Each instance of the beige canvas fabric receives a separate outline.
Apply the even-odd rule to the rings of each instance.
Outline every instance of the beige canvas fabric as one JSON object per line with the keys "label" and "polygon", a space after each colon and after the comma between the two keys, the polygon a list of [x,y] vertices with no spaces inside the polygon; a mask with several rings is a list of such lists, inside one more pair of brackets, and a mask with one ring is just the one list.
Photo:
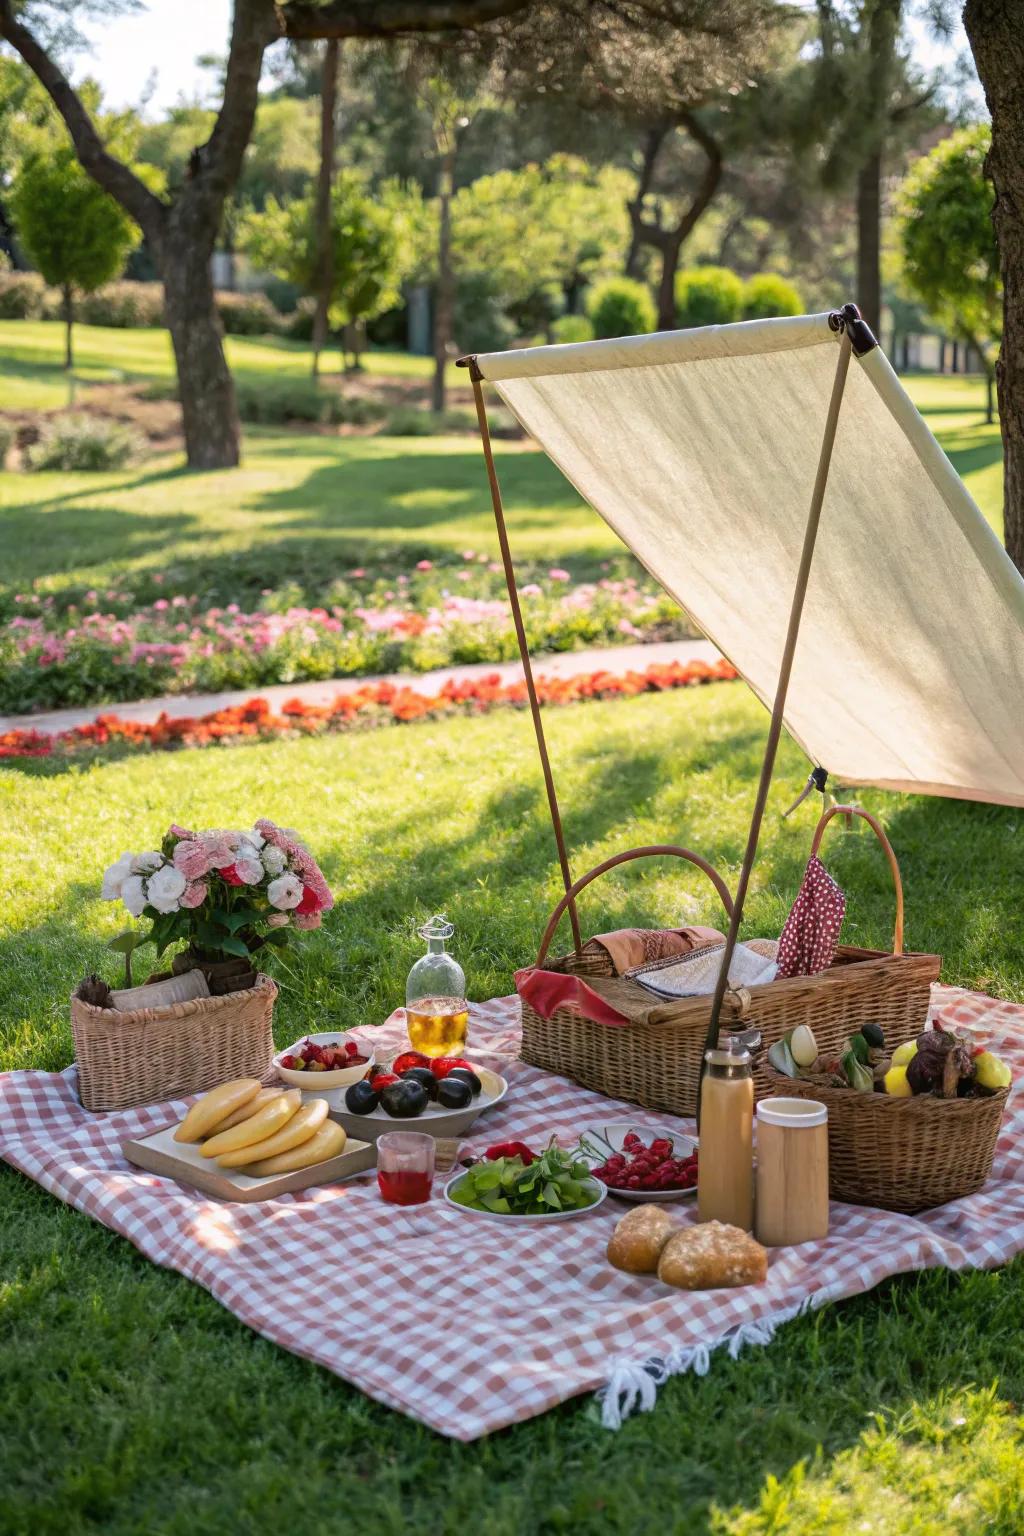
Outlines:
{"label": "beige canvas fabric", "polygon": [[[785,725],[811,758],[841,782],[1024,805],[1024,583],[914,407],[879,348],[851,362],[788,699]],[[618,340],[479,356],[480,371],[578,490],[728,657],[764,702],[773,697],[838,347],[826,314]]]}

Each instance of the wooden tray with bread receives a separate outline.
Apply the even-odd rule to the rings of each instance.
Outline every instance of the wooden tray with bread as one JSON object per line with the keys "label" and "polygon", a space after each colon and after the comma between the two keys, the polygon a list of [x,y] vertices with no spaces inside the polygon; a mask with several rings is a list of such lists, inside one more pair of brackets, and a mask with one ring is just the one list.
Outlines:
{"label": "wooden tray with bread", "polygon": [[187,1183],[217,1198],[242,1202],[262,1201],[317,1185],[336,1183],[376,1166],[376,1148],[370,1143],[349,1138],[342,1127],[329,1118],[326,1100],[305,1100],[299,1091],[262,1087],[256,1079],[240,1079],[218,1086],[192,1106],[182,1121],[173,1123],[144,1138],[122,1143],[122,1154],[137,1167]]}

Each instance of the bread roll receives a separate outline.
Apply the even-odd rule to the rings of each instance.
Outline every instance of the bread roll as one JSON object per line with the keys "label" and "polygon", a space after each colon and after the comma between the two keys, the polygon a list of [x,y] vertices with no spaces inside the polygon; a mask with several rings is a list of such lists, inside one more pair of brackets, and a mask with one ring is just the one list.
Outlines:
{"label": "bread roll", "polygon": [[763,1283],[767,1275],[767,1252],[753,1237],[736,1227],[710,1220],[677,1231],[663,1247],[657,1269],[659,1280],[673,1287],[691,1290],[703,1290]]}
{"label": "bread roll", "polygon": [[237,1110],[216,1124],[208,1134],[212,1135],[231,1128],[254,1115],[270,1100],[279,1096],[284,1090],[280,1086],[261,1089],[254,1098],[250,1099]]}
{"label": "bread roll", "polygon": [[217,1158],[236,1149],[262,1142],[282,1129],[298,1111],[302,1102],[301,1090],[291,1089],[269,1100],[257,1113],[228,1130],[218,1132],[203,1142],[199,1149],[201,1156],[205,1158]]}
{"label": "bread roll", "polygon": [[278,1155],[311,1140],[328,1115],[328,1102],[322,1098],[314,1098],[299,1108],[283,1128],[265,1140],[226,1152],[217,1157],[218,1166],[229,1168],[244,1166],[250,1163]]}
{"label": "bread roll", "polygon": [[309,1140],[290,1150],[272,1157],[244,1166],[241,1171],[248,1176],[263,1177],[285,1173],[312,1166],[338,1155],[344,1150],[347,1138],[344,1128],[334,1120],[326,1120]]}
{"label": "bread roll", "polygon": [[675,1228],[668,1214],[662,1206],[657,1204],[637,1205],[618,1222],[607,1246],[607,1259],[612,1266],[627,1273],[637,1274],[652,1273],[657,1270],[660,1254]]}
{"label": "bread roll", "polygon": [[197,1142],[210,1133],[213,1127],[258,1094],[261,1086],[257,1079],[247,1078],[226,1082],[213,1089],[191,1107],[174,1134],[174,1140],[181,1142]]}

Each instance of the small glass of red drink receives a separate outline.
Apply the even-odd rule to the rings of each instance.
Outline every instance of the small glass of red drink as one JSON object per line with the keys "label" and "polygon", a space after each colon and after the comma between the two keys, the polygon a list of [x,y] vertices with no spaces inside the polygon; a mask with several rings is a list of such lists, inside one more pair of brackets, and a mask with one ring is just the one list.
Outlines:
{"label": "small glass of red drink", "polygon": [[401,1131],[389,1131],[377,1138],[377,1177],[381,1196],[387,1202],[405,1206],[420,1204],[429,1201],[433,1179],[435,1158],[435,1143],[433,1137],[421,1133]]}

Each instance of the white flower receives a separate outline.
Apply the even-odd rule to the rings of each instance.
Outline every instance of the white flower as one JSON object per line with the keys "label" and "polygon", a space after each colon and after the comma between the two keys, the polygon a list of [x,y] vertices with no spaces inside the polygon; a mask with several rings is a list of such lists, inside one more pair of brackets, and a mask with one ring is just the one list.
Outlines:
{"label": "white flower", "polygon": [[148,901],[159,913],[170,913],[178,910],[181,896],[185,890],[188,882],[183,874],[171,865],[165,865],[151,875],[148,881]]}
{"label": "white flower", "polygon": [[263,865],[267,873],[272,876],[280,875],[286,869],[287,859],[284,851],[275,845],[268,844],[262,849],[261,856]]}
{"label": "white flower", "polygon": [[124,852],[119,859],[105,870],[102,883],[101,896],[103,900],[115,900],[121,897],[123,884],[130,874],[133,860],[133,855],[129,852]]}
{"label": "white flower", "polygon": [[291,919],[288,912],[276,912],[269,915],[267,919],[268,926],[272,928],[282,928],[286,926],[290,923]]}
{"label": "white flower", "polygon": [[245,885],[253,885],[258,883],[262,880],[264,873],[263,866],[258,856],[249,856],[248,850],[244,856],[241,855],[235,859],[234,869],[237,876]]}
{"label": "white flower", "polygon": [[158,851],[151,851],[135,855],[131,862],[131,873],[137,875],[147,875],[159,869],[165,862],[163,854]]}
{"label": "white flower", "polygon": [[270,904],[279,910],[288,910],[297,907],[302,899],[304,889],[301,880],[291,872],[286,872],[271,882],[267,889],[267,897]]}
{"label": "white flower", "polygon": [[243,834],[245,841],[250,844],[257,850],[263,849],[266,840],[263,834],[255,827]]}
{"label": "white flower", "polygon": [[128,875],[121,887],[120,893],[121,899],[132,917],[140,917],[147,903],[147,897],[142,877],[138,875]]}

